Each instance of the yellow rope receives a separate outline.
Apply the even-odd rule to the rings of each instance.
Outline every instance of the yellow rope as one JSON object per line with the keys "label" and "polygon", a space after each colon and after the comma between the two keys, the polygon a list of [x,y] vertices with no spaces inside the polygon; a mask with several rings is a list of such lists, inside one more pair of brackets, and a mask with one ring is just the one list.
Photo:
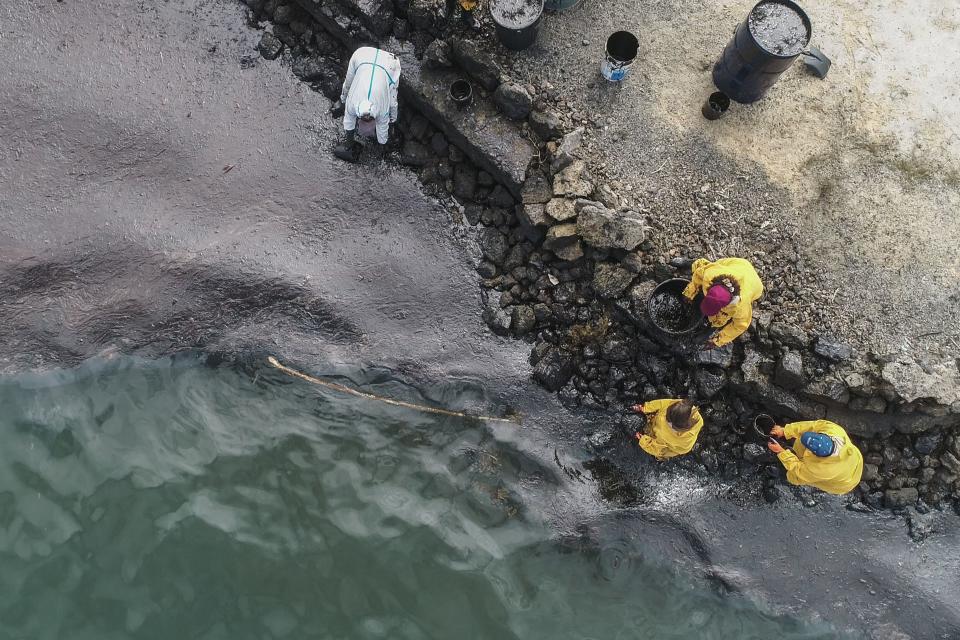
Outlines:
{"label": "yellow rope", "polygon": [[454,411],[387,398],[364,392],[336,383],[319,379],[281,364],[274,356],[270,356],[266,359],[270,365],[291,376],[301,379],[310,383],[355,396],[378,401],[423,412],[465,418],[470,418],[487,421],[503,422],[520,424],[520,415],[505,418],[470,414],[462,412]]}

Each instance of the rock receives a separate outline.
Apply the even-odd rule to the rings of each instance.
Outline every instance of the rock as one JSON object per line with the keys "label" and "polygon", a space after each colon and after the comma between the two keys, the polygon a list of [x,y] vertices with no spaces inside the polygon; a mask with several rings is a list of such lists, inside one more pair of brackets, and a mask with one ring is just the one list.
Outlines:
{"label": "rock", "polygon": [[605,263],[601,263],[596,266],[593,281],[593,288],[598,295],[603,298],[614,298],[620,296],[633,282],[635,275],[626,269],[617,264]]}
{"label": "rock", "polygon": [[407,12],[407,18],[410,25],[415,29],[423,31],[430,31],[437,25],[441,24],[446,20],[448,12],[446,0],[411,0]]}
{"label": "rock", "polygon": [[265,31],[261,37],[257,47],[262,57],[268,60],[274,60],[281,54],[284,44],[270,31]]}
{"label": "rock", "polygon": [[916,504],[919,494],[917,488],[909,488],[887,490],[884,495],[884,503],[889,508],[901,508]]}
{"label": "rock", "polygon": [[704,400],[712,398],[723,389],[727,382],[725,374],[721,371],[715,371],[705,368],[699,368],[696,372],[695,376],[698,399]]}
{"label": "rock", "polygon": [[511,315],[507,311],[503,309],[500,303],[501,293],[494,291],[487,291],[484,297],[484,310],[482,316],[487,325],[497,334],[502,335],[506,333],[510,328],[512,321]]}
{"label": "rock", "polygon": [[436,132],[431,136],[430,145],[432,151],[437,155],[441,157],[445,157],[448,154],[449,144],[443,134]]}
{"label": "rock", "polygon": [[546,212],[554,221],[563,222],[575,218],[577,214],[574,207],[574,201],[564,198],[553,198],[546,204]]}
{"label": "rock", "polygon": [[453,64],[451,60],[450,47],[445,41],[438,39],[430,43],[425,50],[423,57],[423,66],[428,69],[438,70],[451,68]]}
{"label": "rock", "polygon": [[304,81],[313,81],[320,80],[328,73],[326,61],[320,57],[304,57],[295,57],[291,66],[292,72],[299,78]]}
{"label": "rock", "polygon": [[622,363],[629,362],[633,359],[633,354],[629,344],[626,340],[611,338],[604,342],[601,351],[603,358],[610,362]]}
{"label": "rock", "polygon": [[404,143],[401,155],[401,162],[405,165],[415,167],[423,167],[430,163],[433,157],[427,147],[420,143],[413,140],[407,139]]}
{"label": "rock", "polygon": [[865,463],[863,469],[862,476],[861,480],[868,482],[875,480],[879,477],[879,468],[877,465]]}
{"label": "rock", "polygon": [[484,256],[496,264],[502,264],[510,249],[508,237],[495,228],[486,228],[481,231],[479,242],[480,248]]}
{"label": "rock", "polygon": [[472,200],[476,189],[476,170],[471,166],[465,163],[457,164],[454,170],[453,185],[453,194],[457,197],[464,200]]}
{"label": "rock", "polygon": [[814,381],[806,385],[803,389],[803,394],[815,401],[822,402],[830,402],[838,404],[847,404],[850,399],[850,395],[846,385],[836,378],[832,377],[828,377],[823,379]]}
{"label": "rock", "polygon": [[922,542],[936,531],[936,525],[934,517],[931,513],[922,514],[910,506],[907,510],[907,520],[911,539],[918,543]]}
{"label": "rock", "polygon": [[554,113],[537,110],[533,110],[529,116],[529,123],[531,128],[540,139],[546,141],[556,139],[563,135],[562,123]]}
{"label": "rock", "polygon": [[501,113],[510,119],[520,121],[525,120],[530,113],[532,106],[532,98],[523,86],[511,82],[507,82],[499,85],[494,92],[493,99],[498,108]]}
{"label": "rock", "polygon": [[575,369],[575,361],[572,354],[554,346],[540,360],[533,369],[533,378],[546,389],[554,392],[560,390],[571,378]]}
{"label": "rock", "polygon": [[881,374],[883,379],[890,384],[898,395],[909,403],[921,399],[931,399],[942,405],[949,406],[956,402],[960,402],[960,371],[955,360],[951,359],[932,364],[920,363],[912,359],[902,358],[884,365]]}
{"label": "rock", "polygon": [[464,216],[469,225],[476,226],[480,221],[483,210],[479,205],[473,204],[469,204],[464,207]]}
{"label": "rock", "polygon": [[[509,209],[514,206],[514,201],[513,197],[503,185],[497,184],[488,197],[487,201],[491,206]],[[450,147],[452,152],[454,147]]]}
{"label": "rock", "polygon": [[942,442],[943,434],[936,432],[921,435],[917,438],[913,449],[919,454],[924,455],[929,455],[933,453]]}
{"label": "rock", "polygon": [[[452,60],[488,91],[494,91],[499,85],[501,81],[501,71],[491,56],[471,41],[459,39],[454,39],[449,42]],[[445,0],[435,0],[440,3]]]}
{"label": "rock", "polygon": [[578,239],[575,243],[565,246],[552,249],[553,253],[562,260],[570,262],[578,260],[584,256],[584,251],[581,243]]}
{"label": "rock", "polygon": [[960,475],[960,460],[952,452],[946,452],[940,456],[940,461],[943,466],[955,475]]}
{"label": "rock", "polygon": [[877,396],[871,396],[866,398],[862,398],[860,397],[852,399],[849,404],[850,408],[856,410],[870,411],[876,413],[883,413],[886,411],[887,405],[886,401],[882,398]]}
{"label": "rock", "polygon": [[522,223],[531,226],[540,226],[545,227],[553,224],[553,221],[546,213],[544,204],[529,204],[525,205],[518,205],[516,209],[518,217]]}
{"label": "rock", "polygon": [[576,160],[562,170],[554,176],[553,189],[554,195],[559,196],[565,195],[574,197],[581,196],[587,196],[591,194],[593,190],[593,186],[589,179],[587,172],[586,164],[580,160]]}
{"label": "rock", "polygon": [[768,331],[770,338],[787,346],[799,349],[806,349],[809,343],[809,339],[803,331],[796,327],[781,321],[771,323]]}
{"label": "rock", "polygon": [[484,260],[480,264],[477,268],[477,271],[480,276],[484,278],[494,278],[497,274],[497,269],[496,265],[488,261]]}
{"label": "rock", "polygon": [[273,14],[273,21],[278,24],[285,25],[289,24],[293,18],[294,14],[294,10],[291,6],[283,4],[277,6]]}
{"label": "rock", "polygon": [[532,331],[536,324],[536,316],[532,307],[525,305],[520,305],[513,308],[511,319],[511,328],[514,333],[518,335],[524,335]]}
{"label": "rock", "polygon": [[577,221],[577,230],[584,241],[593,247],[607,249],[620,249],[626,251],[632,251],[643,242],[646,236],[646,226],[644,220],[637,214],[633,212],[612,212],[606,209],[590,206],[585,206],[580,211]]}
{"label": "rock", "polygon": [[565,224],[558,224],[551,226],[548,230],[543,245],[546,248],[554,252],[557,248],[569,246],[580,240],[577,234],[577,226],[573,223],[567,223]]}
{"label": "rock", "polygon": [[774,379],[775,383],[787,389],[796,389],[804,385],[806,381],[804,374],[802,358],[799,353],[793,351],[789,351],[781,357],[775,370]]}
{"label": "rock", "polygon": [[781,488],[775,485],[764,488],[763,494],[764,498],[767,502],[772,504],[778,501],[782,497],[782,493]]}
{"label": "rock", "polygon": [[749,443],[744,445],[743,444],[742,452],[743,458],[748,462],[754,463],[762,461],[767,458],[767,449],[759,444],[755,443]]}
{"label": "rock", "polygon": [[574,162],[582,143],[584,131],[584,127],[579,127],[563,137],[551,163],[551,172],[555,174]]}
{"label": "rock", "polygon": [[727,369],[733,364],[733,343],[721,347],[710,350],[697,351],[694,355],[693,358],[696,363],[702,365],[712,365]]}
{"label": "rock", "polygon": [[840,341],[833,336],[822,335],[817,338],[813,348],[814,353],[833,362],[844,362],[850,360],[852,356],[852,348],[847,344]]}
{"label": "rock", "polygon": [[552,190],[547,178],[538,172],[535,172],[527,178],[521,190],[521,201],[525,204],[543,204],[549,202],[552,197]]}
{"label": "rock", "polygon": [[598,202],[608,209],[617,210],[621,208],[622,204],[621,198],[617,195],[609,185],[605,184],[598,187],[595,194]]}

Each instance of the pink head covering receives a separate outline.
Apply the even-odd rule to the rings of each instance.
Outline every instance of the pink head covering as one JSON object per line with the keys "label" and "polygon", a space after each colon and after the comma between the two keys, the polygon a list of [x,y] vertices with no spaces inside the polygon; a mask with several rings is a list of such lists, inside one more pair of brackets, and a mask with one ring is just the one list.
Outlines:
{"label": "pink head covering", "polygon": [[732,295],[728,289],[723,285],[718,284],[710,287],[706,295],[701,302],[700,309],[704,316],[712,316],[718,313],[732,301]]}

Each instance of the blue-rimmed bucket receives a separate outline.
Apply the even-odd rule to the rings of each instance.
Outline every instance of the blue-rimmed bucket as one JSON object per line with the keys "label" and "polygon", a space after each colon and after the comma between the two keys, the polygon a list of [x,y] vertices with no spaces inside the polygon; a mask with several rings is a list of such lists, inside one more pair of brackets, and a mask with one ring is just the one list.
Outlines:
{"label": "blue-rimmed bucket", "polygon": [[625,31],[618,31],[609,36],[605,50],[605,58],[601,66],[601,72],[604,78],[613,82],[620,82],[625,80],[638,53],[639,43],[636,37],[632,33]]}

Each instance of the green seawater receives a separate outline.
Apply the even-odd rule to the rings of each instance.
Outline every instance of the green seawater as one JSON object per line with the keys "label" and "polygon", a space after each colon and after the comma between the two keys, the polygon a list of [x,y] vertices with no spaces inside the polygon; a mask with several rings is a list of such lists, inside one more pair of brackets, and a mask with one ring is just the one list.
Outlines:
{"label": "green seawater", "polygon": [[[763,612],[739,597],[721,595],[650,557],[641,561],[616,549],[569,543],[522,498],[532,492],[549,493],[552,471],[525,457],[513,443],[482,422],[429,415],[325,391],[260,365],[207,366],[201,355],[151,362],[125,358],[89,362],[78,370],[0,377],[0,638],[5,639],[386,639],[742,639],[746,638],[815,639],[835,637],[831,630]],[[394,397],[464,406],[483,405],[482,393],[465,385],[458,398],[414,389],[382,373],[357,371],[356,384]]]}

